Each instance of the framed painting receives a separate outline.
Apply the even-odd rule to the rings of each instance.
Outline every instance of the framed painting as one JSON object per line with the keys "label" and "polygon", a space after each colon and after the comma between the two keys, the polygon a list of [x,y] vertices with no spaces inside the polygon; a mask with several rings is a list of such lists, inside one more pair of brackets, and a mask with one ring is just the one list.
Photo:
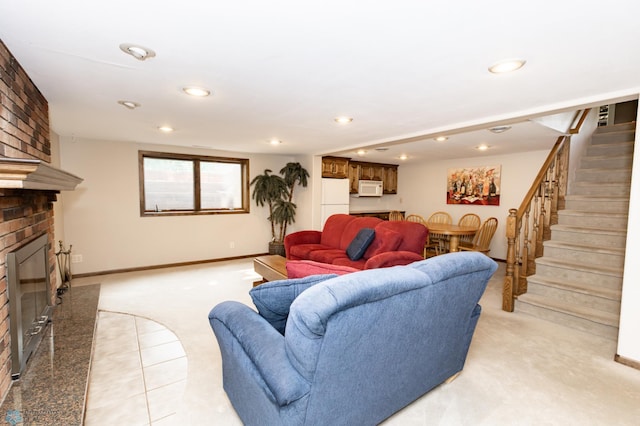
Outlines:
{"label": "framed painting", "polygon": [[467,204],[480,205],[499,206],[500,200],[501,166],[486,166],[466,168],[452,168],[448,170],[447,181],[447,204]]}

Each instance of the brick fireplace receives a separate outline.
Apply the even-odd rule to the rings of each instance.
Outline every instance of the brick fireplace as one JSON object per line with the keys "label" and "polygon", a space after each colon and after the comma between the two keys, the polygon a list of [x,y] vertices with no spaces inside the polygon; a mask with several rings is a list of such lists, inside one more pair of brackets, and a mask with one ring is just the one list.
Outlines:
{"label": "brick fireplace", "polygon": [[57,277],[54,239],[54,216],[53,203],[61,189],[73,189],[81,179],[51,167],[51,144],[47,101],[0,39],[0,401],[4,399],[11,385],[11,341],[9,321],[10,310],[8,292],[6,255],[42,235],[47,235],[49,244],[48,250],[51,304],[53,306],[58,281]]}

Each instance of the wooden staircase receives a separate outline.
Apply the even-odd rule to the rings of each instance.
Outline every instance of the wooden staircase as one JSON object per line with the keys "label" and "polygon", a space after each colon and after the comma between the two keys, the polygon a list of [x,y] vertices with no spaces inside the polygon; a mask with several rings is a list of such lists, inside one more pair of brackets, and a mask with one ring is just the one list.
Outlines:
{"label": "wooden staircase", "polygon": [[543,245],[543,256],[535,259],[535,274],[527,277],[527,293],[517,296],[514,310],[536,316],[608,338],[617,340],[625,250],[632,163],[635,134],[635,122],[611,126],[599,127],[594,134],[582,158],[574,180],[570,185],[564,209],[558,211],[558,223],[550,226],[551,236]]}

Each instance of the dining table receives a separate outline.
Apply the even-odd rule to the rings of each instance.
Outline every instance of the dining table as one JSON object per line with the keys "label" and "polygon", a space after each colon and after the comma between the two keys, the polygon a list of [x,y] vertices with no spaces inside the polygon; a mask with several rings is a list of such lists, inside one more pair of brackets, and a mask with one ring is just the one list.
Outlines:
{"label": "dining table", "polygon": [[437,223],[428,223],[429,234],[449,235],[449,252],[455,252],[459,251],[459,240],[461,236],[474,236],[478,230],[478,228],[453,224]]}

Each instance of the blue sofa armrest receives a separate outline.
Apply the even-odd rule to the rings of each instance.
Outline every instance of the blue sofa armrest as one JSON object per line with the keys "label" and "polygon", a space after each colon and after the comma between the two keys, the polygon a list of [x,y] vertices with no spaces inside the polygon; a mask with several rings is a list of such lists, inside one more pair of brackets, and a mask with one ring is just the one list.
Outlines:
{"label": "blue sofa armrest", "polygon": [[233,350],[225,351],[224,345],[228,349],[236,345],[242,349],[260,376],[259,381],[263,381],[268,388],[264,390],[274,398],[279,406],[283,406],[301,398],[309,392],[310,385],[298,372],[289,361],[285,348],[284,338],[281,334],[256,312],[244,304],[233,301],[227,301],[219,304],[212,309],[209,314],[209,321],[220,344],[224,364],[225,352],[237,357]]}

